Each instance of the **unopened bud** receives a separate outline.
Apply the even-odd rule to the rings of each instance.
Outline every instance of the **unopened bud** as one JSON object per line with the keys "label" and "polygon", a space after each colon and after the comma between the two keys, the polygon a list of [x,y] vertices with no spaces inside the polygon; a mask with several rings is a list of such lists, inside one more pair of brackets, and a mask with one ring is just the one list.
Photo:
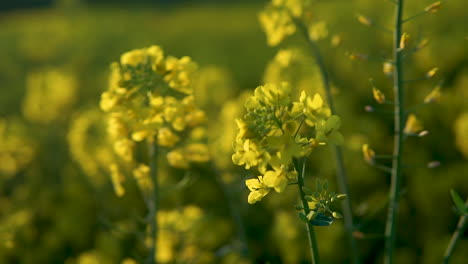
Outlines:
{"label": "unopened bud", "polygon": [[374,87],[373,90],[373,96],[376,101],[380,104],[384,103],[385,101],[385,95],[378,89]]}
{"label": "unopened bud", "polygon": [[375,156],[375,151],[370,148],[368,144],[364,144],[362,147],[362,151],[363,155],[365,161],[371,164],[375,163],[374,162]]}
{"label": "unopened bud", "polygon": [[426,12],[434,13],[441,9],[442,5],[441,1],[436,1],[438,2],[435,2],[426,7],[424,10]]}
{"label": "unopened bud", "polygon": [[333,212],[332,214],[333,218],[337,219],[341,219],[342,217],[342,215],[341,214],[337,212]]}
{"label": "unopened bud", "polygon": [[429,131],[428,130],[424,130],[418,133],[418,137],[423,137],[429,134]]}
{"label": "unopened bud", "polygon": [[367,26],[371,26],[373,24],[372,20],[367,17],[366,17],[362,15],[358,15],[357,18],[358,21],[362,24]]}
{"label": "unopened bud", "polygon": [[366,112],[374,112],[375,110],[375,108],[369,105],[366,105],[364,109],[365,109]]}
{"label": "unopened bud", "polygon": [[423,48],[426,47],[429,42],[427,39],[424,39],[422,40],[418,43],[417,48],[418,50]]}
{"label": "unopened bud", "polygon": [[425,97],[424,102],[424,103],[428,103],[439,102],[440,100],[441,94],[440,90],[440,86],[438,86],[435,88]]}
{"label": "unopened bud", "polygon": [[349,53],[349,58],[352,60],[368,60],[368,55],[355,53],[351,53],[350,55]]}
{"label": "unopened bud", "polygon": [[408,33],[404,32],[401,37],[400,41],[400,45],[399,46],[400,50],[402,50],[406,48],[409,42],[410,37]]}
{"label": "unopened bud", "polygon": [[307,216],[308,221],[309,220],[313,220],[315,217],[315,211],[310,211],[308,215]]}
{"label": "unopened bud", "polygon": [[339,35],[334,35],[331,40],[331,43],[333,47],[337,47],[341,45],[342,41],[342,37]]}
{"label": "unopened bud", "polygon": [[431,78],[435,76],[438,71],[438,68],[436,67],[427,72],[426,76],[427,78]]}
{"label": "unopened bud", "polygon": [[431,169],[434,168],[438,167],[442,164],[441,163],[440,161],[432,161],[428,163],[427,166],[427,167]]}
{"label": "unopened bud", "polygon": [[407,119],[406,122],[404,129],[404,133],[408,135],[413,135],[417,134],[423,130],[423,126],[421,122],[414,114],[410,114]]}
{"label": "unopened bud", "polygon": [[385,62],[384,61],[383,67],[383,71],[385,75],[390,76],[393,74],[394,66],[392,62],[387,62],[389,61]]}
{"label": "unopened bud", "polygon": [[336,196],[338,198],[336,199],[343,200],[346,198],[346,194],[339,194]]}

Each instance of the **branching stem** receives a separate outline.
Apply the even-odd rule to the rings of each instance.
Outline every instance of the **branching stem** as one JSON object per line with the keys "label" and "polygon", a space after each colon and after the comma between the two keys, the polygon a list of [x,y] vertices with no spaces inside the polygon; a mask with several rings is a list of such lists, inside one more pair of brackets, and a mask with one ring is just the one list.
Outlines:
{"label": "branching stem", "polygon": [[385,241],[384,264],[392,264],[394,253],[397,216],[399,204],[401,179],[402,169],[404,135],[403,131],[405,120],[403,76],[403,58],[402,49],[400,49],[400,40],[402,35],[403,13],[403,8],[404,0],[398,0],[396,8],[395,19],[394,48],[393,46],[394,60],[395,63],[393,85],[395,102],[394,109],[394,126],[395,130],[394,139],[394,146],[392,163],[391,180],[389,199],[389,205],[385,231]]}
{"label": "branching stem", "polygon": [[[347,175],[344,163],[342,148],[339,146],[335,145],[334,149],[334,153],[337,172],[337,176],[338,188],[340,193],[346,194],[347,199],[342,200],[341,204],[343,209],[344,221],[347,239],[351,248],[352,259],[354,264],[360,263],[357,244],[355,237],[353,236],[354,228],[351,203],[351,197],[349,192]],[[300,29],[306,40],[315,59],[319,69],[324,89],[326,93],[326,98],[332,114],[336,113],[334,106],[334,102],[331,90],[330,79],[322,56],[320,50],[315,41],[310,38],[308,32],[307,28],[301,20],[295,20],[296,25]]]}
{"label": "branching stem", "polygon": [[[306,216],[310,213],[310,209],[307,201],[305,192],[303,190],[304,185],[305,165],[305,159],[302,165],[302,170],[298,160],[294,158],[294,165],[297,171],[301,173],[298,176],[297,184],[303,209]],[[309,220],[306,225],[307,229],[308,236],[311,254],[312,264],[320,264],[318,247],[315,234],[314,228],[311,222]]]}
{"label": "branching stem", "polygon": [[156,262],[157,243],[158,229],[157,213],[159,208],[159,193],[158,188],[157,165],[157,156],[158,152],[156,143],[152,140],[148,140],[148,157],[150,168],[150,175],[153,185],[153,191],[150,195],[149,201],[147,204],[149,213],[148,218],[150,230],[150,234],[152,238],[152,244],[150,248],[150,254],[148,258],[148,263],[155,264]]}

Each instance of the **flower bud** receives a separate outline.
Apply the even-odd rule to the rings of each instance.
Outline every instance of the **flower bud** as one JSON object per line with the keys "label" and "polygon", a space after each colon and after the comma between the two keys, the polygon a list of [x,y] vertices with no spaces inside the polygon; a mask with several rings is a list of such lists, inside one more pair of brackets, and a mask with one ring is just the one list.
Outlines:
{"label": "flower bud", "polygon": [[341,219],[342,217],[342,215],[341,214],[337,212],[333,212],[332,215],[335,219]]}
{"label": "flower bud", "polygon": [[425,103],[439,102],[440,100],[441,94],[440,90],[440,86],[438,86],[435,88],[425,97],[424,102]]}
{"label": "flower bud", "polygon": [[409,42],[410,38],[409,34],[405,32],[404,32],[401,37],[400,42],[399,49],[402,50],[406,48]]}
{"label": "flower bud", "polygon": [[373,23],[373,21],[367,17],[366,17],[362,15],[358,15],[357,18],[358,21],[362,24],[367,26],[371,26]]}
{"label": "flower bud", "polygon": [[427,166],[427,167],[431,169],[434,168],[438,167],[442,164],[441,163],[440,161],[432,161],[428,163]]}
{"label": "flower bud", "polygon": [[438,71],[438,68],[436,67],[427,72],[426,76],[427,78],[431,78],[435,76]]}
{"label": "flower bud", "polygon": [[375,151],[370,148],[368,144],[364,144],[362,147],[363,156],[365,161],[371,164],[375,163],[374,162],[375,156]]}
{"label": "flower bud", "polygon": [[376,101],[380,104],[384,103],[385,101],[385,95],[378,89],[374,87],[373,88],[373,96]]}
{"label": "flower bud", "polygon": [[390,76],[392,75],[394,70],[394,66],[392,62],[386,61],[388,62],[384,62],[383,67],[383,71],[385,75]]}
{"label": "flower bud", "polygon": [[436,1],[438,2],[435,2],[431,4],[424,9],[425,12],[434,13],[441,9],[442,5],[441,1]]}

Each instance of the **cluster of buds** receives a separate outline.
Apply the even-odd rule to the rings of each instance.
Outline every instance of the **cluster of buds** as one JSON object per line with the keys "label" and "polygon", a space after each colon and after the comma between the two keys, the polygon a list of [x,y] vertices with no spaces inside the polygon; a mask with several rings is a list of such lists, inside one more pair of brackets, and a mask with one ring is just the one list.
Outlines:
{"label": "cluster of buds", "polygon": [[[302,212],[299,213],[300,219],[306,222],[311,221],[313,225],[320,226],[326,226],[331,225],[334,220],[332,219],[341,219],[343,216],[338,212],[332,210],[332,204],[338,200],[342,200],[346,198],[346,194],[337,194],[333,192],[329,192],[329,186],[328,181],[317,178],[316,181],[315,191],[305,187],[302,188],[306,195],[305,197],[311,210],[307,216]],[[295,209],[302,211],[303,207],[299,205]]]}
{"label": "cluster of buds", "polygon": [[289,183],[297,179],[297,172],[293,163],[293,158],[305,157],[315,148],[328,143],[341,144],[344,139],[338,130],[341,124],[340,117],[331,114],[330,109],[324,105],[322,98],[316,93],[313,98],[302,92],[299,101],[293,102],[290,95],[290,87],[286,82],[278,85],[270,84],[257,87],[253,96],[248,99],[245,105],[247,114],[241,119],[236,120],[238,131],[234,144],[235,153],[232,157],[234,164],[243,166],[247,169],[257,168],[261,176],[245,181],[251,192],[247,201],[252,204],[259,201],[273,189],[278,193],[283,192]]}

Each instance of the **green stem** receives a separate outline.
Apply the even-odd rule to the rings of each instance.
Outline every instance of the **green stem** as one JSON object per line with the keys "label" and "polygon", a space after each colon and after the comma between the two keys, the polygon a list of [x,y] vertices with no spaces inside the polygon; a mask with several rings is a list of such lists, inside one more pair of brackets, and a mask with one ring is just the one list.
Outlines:
{"label": "green stem", "polygon": [[153,242],[150,248],[150,254],[148,258],[148,263],[152,264],[156,263],[157,244],[158,228],[158,223],[157,214],[159,207],[159,193],[158,188],[157,165],[157,161],[158,155],[157,146],[154,140],[148,140],[148,156],[150,168],[150,175],[153,185],[153,192],[150,194],[149,201],[147,204],[149,213],[148,218],[150,230],[150,234]]}
{"label": "green stem", "polygon": [[[448,264],[453,253],[456,245],[460,237],[463,233],[465,229],[467,226],[468,219],[468,215],[464,214],[466,215],[461,216],[457,225],[455,232],[454,232],[445,252],[443,262],[441,263],[445,264]],[[468,198],[465,203],[465,207],[468,207]]]}
{"label": "green stem", "polygon": [[395,117],[394,122],[394,145],[391,175],[391,182],[389,198],[389,205],[385,231],[385,243],[384,264],[393,264],[396,228],[396,223],[399,204],[399,197],[401,177],[404,134],[403,131],[405,119],[403,80],[403,53],[400,47],[400,41],[402,34],[402,26],[403,22],[402,18],[403,14],[403,6],[404,0],[398,0],[396,8],[395,21],[394,45],[393,49],[395,66],[394,73],[393,85],[395,102],[394,107],[394,113]]}
{"label": "green stem", "polygon": [[248,241],[244,224],[242,217],[241,212],[236,201],[235,197],[232,192],[230,187],[226,184],[224,182],[221,178],[222,174],[217,168],[213,162],[211,162],[211,166],[215,172],[215,177],[216,181],[224,194],[227,201],[227,206],[229,209],[232,218],[236,226],[238,238],[241,244],[241,250],[242,256],[249,258],[250,256]]}
{"label": "green stem", "polygon": [[[305,165],[305,160],[302,165],[302,169],[300,169],[299,161],[295,158],[293,161],[296,171],[301,171],[297,178],[298,178],[297,183],[304,212],[306,216],[310,213],[310,209],[307,201],[305,192],[303,190],[304,185]],[[306,225],[307,229],[308,236],[311,254],[312,264],[320,264],[318,246],[316,239],[314,228],[311,222],[309,220]]]}
{"label": "green stem", "polygon": [[[346,195],[347,199],[342,200],[341,203],[344,217],[344,221],[347,239],[351,249],[352,258],[354,264],[360,263],[357,243],[355,237],[353,236],[354,228],[351,203],[351,198],[348,185],[348,179],[344,163],[343,151],[340,146],[335,145],[334,148],[335,163],[337,172],[337,179],[339,192]],[[326,94],[326,98],[332,114],[336,114],[330,83],[330,79],[322,56],[320,50],[315,41],[310,38],[306,27],[300,20],[296,20],[296,24],[301,31],[308,43],[314,56],[321,75],[322,83]]]}

